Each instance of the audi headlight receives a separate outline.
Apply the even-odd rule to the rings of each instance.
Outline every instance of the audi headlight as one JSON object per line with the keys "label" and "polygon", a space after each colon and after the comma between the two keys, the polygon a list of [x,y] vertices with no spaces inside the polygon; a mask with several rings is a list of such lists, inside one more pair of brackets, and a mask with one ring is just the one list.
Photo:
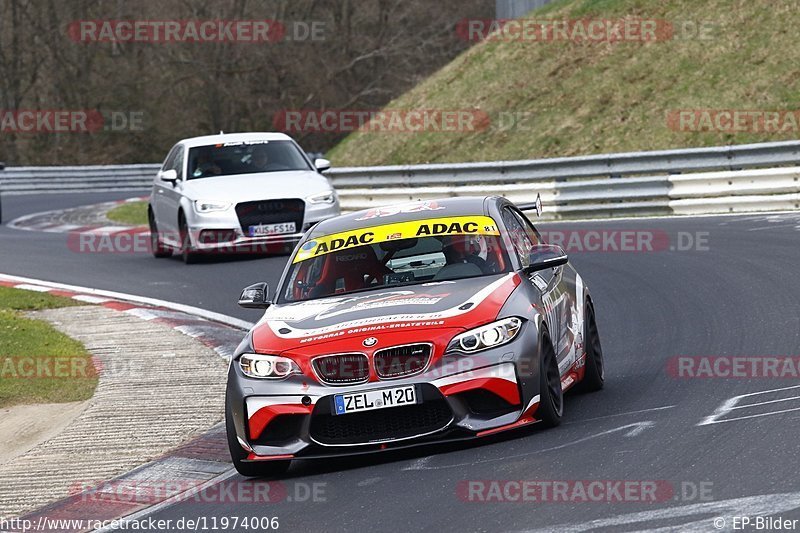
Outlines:
{"label": "audi headlight", "polygon": [[470,354],[505,344],[513,340],[521,329],[522,319],[515,317],[509,317],[484,326],[479,327],[458,335],[451,340],[447,348],[445,353],[459,353]]}
{"label": "audi headlight", "polygon": [[206,213],[222,211],[226,211],[231,207],[231,203],[227,202],[200,200],[194,201],[195,209],[198,213]]}
{"label": "audi headlight", "polygon": [[243,354],[239,360],[240,367],[245,375],[252,378],[263,379],[281,379],[293,374],[301,373],[299,366],[292,360],[286,357],[258,354]]}
{"label": "audi headlight", "polygon": [[335,192],[331,190],[326,192],[317,194],[307,197],[306,196],[306,201],[312,204],[332,204],[335,202],[336,198]]}

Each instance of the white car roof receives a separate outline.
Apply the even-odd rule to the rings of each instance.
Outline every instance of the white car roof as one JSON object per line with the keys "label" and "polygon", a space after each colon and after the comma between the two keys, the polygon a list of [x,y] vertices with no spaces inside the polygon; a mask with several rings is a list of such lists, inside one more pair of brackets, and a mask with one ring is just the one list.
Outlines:
{"label": "white car roof", "polygon": [[190,148],[194,147],[234,142],[274,141],[281,140],[291,140],[291,137],[283,133],[269,132],[248,132],[246,133],[233,133],[212,135],[189,138],[181,140],[180,143]]}

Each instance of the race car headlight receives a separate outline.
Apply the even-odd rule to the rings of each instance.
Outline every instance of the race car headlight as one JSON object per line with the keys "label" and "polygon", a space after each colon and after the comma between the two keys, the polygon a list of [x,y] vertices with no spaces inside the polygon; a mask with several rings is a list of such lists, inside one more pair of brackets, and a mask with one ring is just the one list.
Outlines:
{"label": "race car headlight", "polygon": [[508,343],[515,338],[521,328],[522,323],[522,319],[514,317],[510,317],[484,326],[479,327],[458,335],[451,340],[447,348],[445,353],[460,353],[469,354]]}
{"label": "race car headlight", "polygon": [[333,204],[336,199],[335,192],[331,190],[326,192],[313,195],[312,196],[306,197],[306,201],[312,204]]}
{"label": "race car headlight", "polygon": [[293,374],[301,373],[301,370],[295,362],[288,358],[278,356],[258,354],[243,354],[239,361],[240,368],[245,375],[252,378],[263,379],[281,379]]}
{"label": "race car headlight", "polygon": [[198,200],[194,202],[195,210],[199,213],[205,213],[222,211],[226,211],[231,207],[231,203],[227,202],[199,200]]}

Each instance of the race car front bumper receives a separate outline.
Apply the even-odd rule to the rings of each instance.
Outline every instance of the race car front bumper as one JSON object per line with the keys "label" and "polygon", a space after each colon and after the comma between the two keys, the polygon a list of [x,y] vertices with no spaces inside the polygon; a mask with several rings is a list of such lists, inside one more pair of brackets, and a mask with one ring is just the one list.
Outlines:
{"label": "race car front bumper", "polygon": [[[506,346],[477,358],[445,357],[423,373],[406,379],[372,382],[346,387],[325,385],[297,375],[281,383],[279,388],[287,393],[275,394],[277,388],[243,376],[236,360],[231,366],[228,384],[228,410],[233,419],[239,443],[248,453],[247,461],[256,461],[340,456],[396,449],[430,443],[470,439],[537,422],[534,417],[539,401],[537,364],[522,366],[524,374],[533,368],[533,375],[519,375],[521,354]],[[336,395],[401,387],[413,384],[420,402],[410,406],[400,406],[355,413],[334,415]]]}

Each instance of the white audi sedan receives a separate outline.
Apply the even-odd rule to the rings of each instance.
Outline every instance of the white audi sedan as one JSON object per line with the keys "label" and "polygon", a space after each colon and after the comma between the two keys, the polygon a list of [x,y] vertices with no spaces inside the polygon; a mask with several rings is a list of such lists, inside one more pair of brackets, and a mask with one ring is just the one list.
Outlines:
{"label": "white audi sedan", "polygon": [[293,139],[281,133],[238,133],[198,137],[182,140],[172,148],[154,180],[148,211],[152,250],[154,257],[167,257],[178,251],[186,263],[194,262],[201,253],[246,253],[283,252],[291,249],[307,230],[318,222],[341,214],[337,194],[323,173],[330,168],[330,162],[321,158],[312,162]]}

